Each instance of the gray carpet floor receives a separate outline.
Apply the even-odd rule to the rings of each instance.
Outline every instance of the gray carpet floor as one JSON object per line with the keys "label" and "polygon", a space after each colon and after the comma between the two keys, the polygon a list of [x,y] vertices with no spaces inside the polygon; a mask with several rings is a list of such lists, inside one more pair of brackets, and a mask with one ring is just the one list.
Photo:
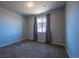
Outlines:
{"label": "gray carpet floor", "polygon": [[54,45],[45,43],[37,42],[35,41],[25,40],[14,44],[3,47],[0,48],[0,58],[67,58],[68,56],[67,52],[65,48],[66,47]]}

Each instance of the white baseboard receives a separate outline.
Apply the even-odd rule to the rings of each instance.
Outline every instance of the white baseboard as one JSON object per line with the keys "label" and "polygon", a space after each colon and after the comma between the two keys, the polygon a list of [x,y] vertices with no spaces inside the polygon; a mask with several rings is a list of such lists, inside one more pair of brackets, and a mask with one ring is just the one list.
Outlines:
{"label": "white baseboard", "polygon": [[60,43],[52,42],[52,44],[63,46],[65,46],[65,44]]}
{"label": "white baseboard", "polygon": [[[65,44],[61,43],[51,42],[51,44],[60,45],[61,46],[65,46]],[[38,40],[38,42],[44,42],[45,44],[45,41]],[[32,39],[27,39],[30,40],[34,40]]]}
{"label": "white baseboard", "polygon": [[67,47],[65,47],[68,54],[69,58],[71,58],[68,50]]}
{"label": "white baseboard", "polygon": [[20,40],[12,42],[10,42],[4,45],[1,45],[0,48],[6,46],[19,42],[25,40],[26,39],[22,39],[22,40],[20,38]]}

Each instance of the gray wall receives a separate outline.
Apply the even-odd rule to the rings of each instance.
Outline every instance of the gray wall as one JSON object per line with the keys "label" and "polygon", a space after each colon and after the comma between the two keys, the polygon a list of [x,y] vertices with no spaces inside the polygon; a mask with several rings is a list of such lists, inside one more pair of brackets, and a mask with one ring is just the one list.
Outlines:
{"label": "gray wall", "polygon": [[[65,9],[63,8],[59,8],[54,10],[51,12],[51,25],[50,23],[51,27],[51,29],[52,33],[51,31],[52,35],[52,39],[53,43],[55,43],[63,45],[66,43],[64,43],[65,41]],[[34,16],[30,16],[26,17],[28,25],[28,29],[27,32],[28,30],[28,34],[27,37],[28,35],[27,39],[33,39],[33,28],[34,20]],[[38,39],[40,41],[45,42],[45,36],[44,38],[45,34],[46,33],[39,33],[38,36],[39,34]],[[38,17],[40,16],[42,15],[38,15]],[[45,15],[45,14],[44,13],[44,15]]]}
{"label": "gray wall", "polygon": [[51,29],[52,39],[52,43],[54,43],[64,45],[65,43],[65,8],[61,8],[54,10],[51,12],[51,17],[50,15],[51,19],[50,21]]}
{"label": "gray wall", "polygon": [[22,38],[23,32],[22,25],[23,27],[22,23],[23,23],[22,19],[23,21],[23,17],[20,15],[7,9],[0,7],[0,47],[10,44],[23,40]]}
{"label": "gray wall", "polygon": [[72,2],[67,2],[66,11],[66,40],[67,38],[66,42],[67,46],[67,50],[69,54],[70,57],[79,57],[79,45],[78,47],[79,43],[79,2],[74,2],[76,1]]}
{"label": "gray wall", "polygon": [[24,23],[22,24],[23,26],[22,25],[23,33],[22,32],[23,36],[22,34],[24,40],[28,38],[28,30],[27,32],[29,25],[28,27],[28,22],[26,21],[28,21],[26,17],[24,15],[22,22]]}
{"label": "gray wall", "polygon": [[[25,22],[26,25],[24,26],[26,30],[23,31],[26,32],[25,35],[26,33],[25,38],[25,39],[29,39],[33,40],[33,32],[34,20],[34,16],[27,16]],[[26,38],[26,36],[27,36],[27,37]]]}

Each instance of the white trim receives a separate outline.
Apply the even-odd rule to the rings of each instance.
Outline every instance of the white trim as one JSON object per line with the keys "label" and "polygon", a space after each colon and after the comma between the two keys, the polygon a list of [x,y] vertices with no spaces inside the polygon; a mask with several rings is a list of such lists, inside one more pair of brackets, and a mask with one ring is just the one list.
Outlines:
{"label": "white trim", "polygon": [[68,50],[67,47],[65,47],[68,54],[69,58],[71,58]]}
{"label": "white trim", "polygon": [[3,45],[0,46],[0,48],[3,47],[13,44],[17,43],[26,39],[21,39],[23,40],[14,41],[16,42],[11,42],[7,44]]}
{"label": "white trim", "polygon": [[61,45],[61,46],[65,46],[65,44],[60,43],[52,42],[52,44]]}

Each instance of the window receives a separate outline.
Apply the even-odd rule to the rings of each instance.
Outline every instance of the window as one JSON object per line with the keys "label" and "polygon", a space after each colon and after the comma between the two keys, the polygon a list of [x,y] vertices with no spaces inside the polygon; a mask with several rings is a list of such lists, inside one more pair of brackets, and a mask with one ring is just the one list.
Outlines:
{"label": "window", "polygon": [[37,31],[40,32],[46,32],[46,16],[42,16],[44,17],[38,17],[37,20]]}

